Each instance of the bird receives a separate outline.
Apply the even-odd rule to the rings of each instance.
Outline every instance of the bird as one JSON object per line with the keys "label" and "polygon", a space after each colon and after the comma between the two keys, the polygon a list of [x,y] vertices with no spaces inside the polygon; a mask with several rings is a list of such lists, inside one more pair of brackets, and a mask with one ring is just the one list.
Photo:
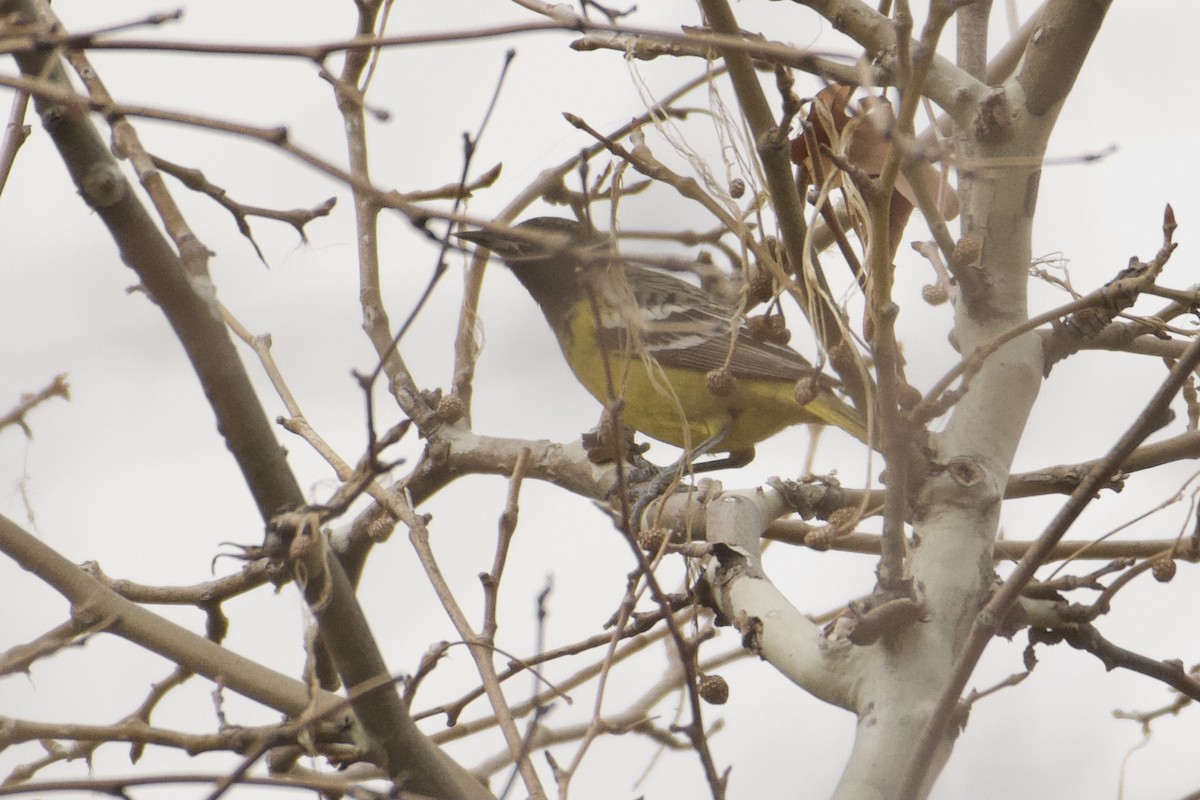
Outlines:
{"label": "bird", "polygon": [[[611,239],[572,219],[537,216],[507,229],[493,228],[459,232],[457,237],[496,253],[538,304],[577,380],[608,409],[619,401],[619,420],[645,435],[694,453],[727,454],[731,467],[750,462],[757,444],[785,428],[802,422],[833,425],[868,443],[868,429],[859,413],[833,393],[837,383],[788,346],[755,340],[745,322],[698,287],[678,277],[631,262],[618,254]],[[808,380],[803,403],[797,399],[797,381]]]}

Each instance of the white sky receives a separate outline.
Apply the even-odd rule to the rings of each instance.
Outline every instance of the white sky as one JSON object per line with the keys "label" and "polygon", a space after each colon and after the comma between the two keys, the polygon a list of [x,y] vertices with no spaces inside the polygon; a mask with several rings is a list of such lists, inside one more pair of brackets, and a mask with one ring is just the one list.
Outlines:
{"label": "white sky", "polygon": [[[222,541],[257,542],[262,526],[181,352],[156,308],[124,289],[134,282],[95,216],[79,201],[53,148],[30,114],[34,128],[0,201],[0,411],[65,371],[72,386],[72,403],[53,402],[31,414],[32,442],[12,428],[0,433],[0,510],[75,561],[97,560],[114,577],[185,584],[205,580]],[[1158,248],[1163,204],[1175,206],[1181,245],[1163,281],[1180,288],[1194,284],[1191,230],[1200,216],[1190,89],[1176,66],[1191,50],[1200,15],[1195,5],[1117,3],[1051,141],[1050,156],[1072,157],[1118,148],[1102,162],[1049,167],[1042,178],[1034,256],[1062,253],[1080,292],[1107,282],[1133,254],[1147,259]],[[161,124],[138,123],[147,147],[169,160],[198,168],[242,202],[289,209],[339,197],[333,216],[310,225],[308,246],[282,225],[253,221],[269,270],[212,203],[175,189],[199,237],[217,254],[210,266],[224,302],[251,331],[272,333],[276,357],[312,424],[350,461],[365,442],[361,399],[349,371],[370,369],[374,358],[359,328],[351,205],[343,189],[266,146]],[[519,52],[474,167],[476,174],[502,160],[501,182],[474,200],[472,213],[490,217],[533,178],[590,142],[561,119],[561,111],[577,113],[599,130],[611,130],[644,111],[635,79],[660,96],[700,69],[700,63],[662,60],[630,66],[616,53],[575,54],[565,33],[390,51],[383,57],[369,100],[392,120],[371,125],[376,184],[405,191],[452,183],[461,168],[461,132],[476,130],[506,47]],[[1026,683],[980,703],[935,792],[936,799],[1115,796],[1121,760],[1141,738],[1136,724],[1112,720],[1112,709],[1151,709],[1172,700],[1168,689],[1131,673],[1108,673],[1087,654],[1061,648],[1039,650],[1041,663]],[[287,125],[295,141],[337,163],[345,161],[340,121],[327,86],[301,61],[101,52],[93,60],[116,98],[262,125]],[[546,486],[528,485],[503,600],[508,611],[500,645],[519,654],[532,650],[532,602],[549,574],[555,579],[548,633],[551,647],[592,631],[613,611],[632,561],[624,544],[590,505]],[[797,692],[763,663],[748,660],[724,671],[734,693],[712,745],[719,765],[734,766],[729,797],[827,796],[841,773],[854,719]],[[488,272],[474,426],[486,434],[569,440],[596,421],[597,404],[573,382],[531,301],[502,269]],[[1034,411],[1015,469],[1078,461],[1103,453],[1164,374],[1151,359],[1085,354],[1054,369]],[[133,709],[168,666],[101,637],[3,682],[0,713],[20,718],[112,722]],[[393,671],[411,671],[430,642],[457,637],[429,593],[402,532],[375,553],[360,593]],[[303,43],[340,38],[353,30],[350,2],[210,2],[186,6],[183,22],[146,35],[212,41]],[[478,573],[488,568],[506,484],[495,477],[464,480],[429,503],[435,547],[463,602],[478,615]],[[1200,659],[1191,613],[1200,599],[1195,567],[1182,564],[1174,584],[1137,583],[1098,627],[1117,643],[1159,658]],[[644,741],[628,736],[602,740],[573,785],[573,798],[698,796],[701,775],[693,755],[666,755],[644,785],[631,785],[649,755]],[[767,567],[801,608],[818,613],[871,588],[873,563],[867,559],[779,549],[770,554]],[[227,607],[234,624],[229,647],[295,674],[303,606],[290,589],[277,596],[264,591]],[[1171,798],[1198,789],[1194,717],[1157,721],[1154,740],[1128,761],[1126,798]],[[930,272],[915,256],[900,255],[901,328],[913,382],[925,389],[955,362],[946,341],[951,309],[925,307],[916,295]],[[422,386],[445,386],[463,262],[452,257],[450,270],[403,349]],[[0,650],[29,640],[66,618],[66,603],[9,562],[0,563]],[[382,222],[386,297],[393,322],[402,320],[433,269],[436,252],[396,217]],[[1187,464],[1131,480],[1122,495],[1104,495],[1071,535],[1096,536],[1172,496],[1194,470]],[[397,4],[390,30],[395,33],[453,30],[532,18],[507,2]],[[793,44],[847,51],[812,14],[794,4],[751,1],[734,6],[744,27]],[[696,208],[661,191],[624,208],[627,228],[707,228]],[[54,5],[70,30],[85,30],[165,9],[157,4],[62,0]],[[760,447],[760,459],[725,483],[750,486],[773,474],[791,474],[807,434],[795,429]],[[155,721],[203,731],[213,726],[208,683],[196,680],[166,703]],[[325,500],[333,488],[329,471],[305,445],[279,431],[308,496]],[[1009,538],[1035,536],[1061,500],[1010,502],[1003,514]],[[465,650],[457,649],[425,691],[423,706],[451,698],[472,672]],[[864,473],[851,441],[830,436],[817,465],[857,484]],[[667,28],[699,21],[691,3],[659,0],[640,9],[637,25]],[[982,688],[1021,668],[1019,643],[991,647],[971,687]],[[615,676],[608,706],[653,681],[660,666],[652,658]],[[1176,507],[1124,534],[1161,538],[1178,534],[1183,512]],[[223,762],[154,753],[156,770],[220,769]],[[126,750],[108,746],[96,760],[96,775],[130,774]],[[226,705],[238,723],[268,723],[274,715],[230,697]],[[247,351],[243,350],[271,418],[284,411]],[[451,749],[468,766],[497,750],[495,739]],[[29,746],[0,753],[0,775],[36,756]],[[584,718],[592,703],[586,691],[549,721]],[[1034,312],[1062,303],[1061,294],[1035,286]],[[199,613],[162,611],[198,629]],[[78,763],[43,776],[86,774]],[[650,455],[666,461],[670,449],[656,444]],[[735,645],[727,634],[707,654]],[[908,238],[927,237],[915,223]],[[398,419],[385,405],[382,423]]]}

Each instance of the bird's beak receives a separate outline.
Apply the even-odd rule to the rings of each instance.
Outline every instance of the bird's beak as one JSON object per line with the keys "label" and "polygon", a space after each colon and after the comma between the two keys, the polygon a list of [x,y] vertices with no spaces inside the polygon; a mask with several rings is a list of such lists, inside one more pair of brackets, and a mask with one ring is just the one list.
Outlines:
{"label": "bird's beak", "polygon": [[562,245],[555,241],[560,237],[548,236],[543,233],[514,229],[497,228],[493,230],[483,229],[465,231],[453,234],[459,239],[487,249],[507,260],[519,260],[542,257],[556,249],[561,249]]}
{"label": "bird's beak", "polygon": [[456,232],[452,235],[458,239],[495,252],[502,256],[519,253],[530,248],[530,241],[502,230],[496,230],[476,229]]}
{"label": "bird's beak", "polygon": [[478,230],[458,231],[450,234],[458,239],[467,241],[477,245],[487,247],[487,240],[490,234],[486,231],[482,229]]}

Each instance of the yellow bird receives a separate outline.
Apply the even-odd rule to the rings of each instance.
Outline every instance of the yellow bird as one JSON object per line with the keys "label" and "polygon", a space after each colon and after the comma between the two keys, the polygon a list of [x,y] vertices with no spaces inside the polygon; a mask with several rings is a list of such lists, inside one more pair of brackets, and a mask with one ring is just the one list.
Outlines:
{"label": "yellow bird", "polygon": [[[837,385],[791,348],[754,339],[743,321],[734,326],[732,313],[694,285],[665,273],[628,263],[618,257],[609,239],[572,220],[546,217],[526,220],[508,231],[470,231],[457,236],[498,253],[540,307],[576,377],[591,394],[606,405],[622,400],[620,420],[646,435],[678,447],[730,454],[732,463],[748,463],[757,443],[797,423],[833,424],[865,442],[868,432],[860,415],[831,391]],[[802,379],[814,380],[818,390],[803,406],[796,398],[796,383]]]}

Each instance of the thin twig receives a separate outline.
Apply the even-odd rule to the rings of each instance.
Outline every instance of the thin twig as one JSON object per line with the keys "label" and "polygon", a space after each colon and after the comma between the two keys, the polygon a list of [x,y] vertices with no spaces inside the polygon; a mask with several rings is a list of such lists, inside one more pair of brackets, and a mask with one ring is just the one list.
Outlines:
{"label": "thin twig", "polygon": [[2,193],[13,166],[17,152],[31,133],[31,127],[24,122],[30,96],[29,92],[25,90],[18,90],[14,94],[9,118],[4,130],[3,138],[0,142],[0,193]]}
{"label": "thin twig", "polygon": [[58,397],[70,401],[70,394],[66,372],[54,377],[49,384],[37,392],[29,394],[23,394],[16,406],[6,413],[0,416],[0,430],[11,425],[15,425],[21,428],[27,436],[32,436],[32,432],[25,419],[26,415],[33,409],[53,397]]}

